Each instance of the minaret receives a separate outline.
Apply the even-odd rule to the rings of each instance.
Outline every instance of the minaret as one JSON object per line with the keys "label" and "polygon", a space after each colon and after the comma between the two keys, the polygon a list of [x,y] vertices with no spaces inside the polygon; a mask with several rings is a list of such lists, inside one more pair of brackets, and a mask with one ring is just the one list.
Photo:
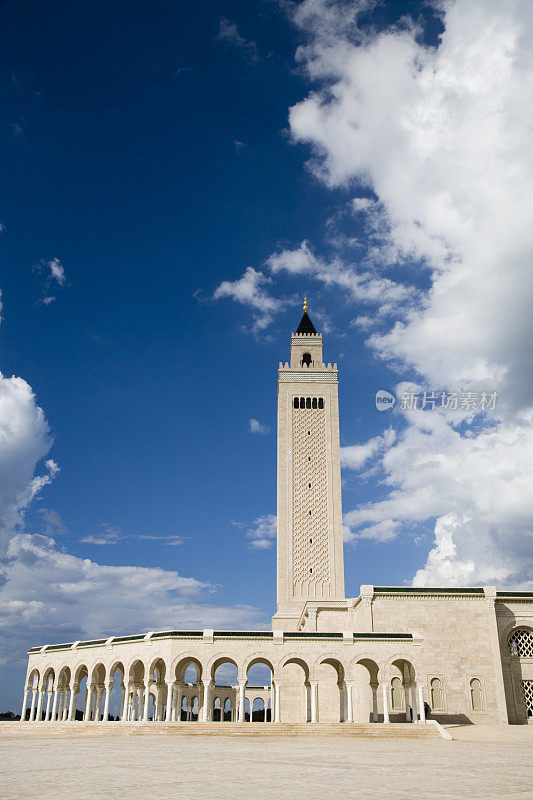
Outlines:
{"label": "minaret", "polygon": [[296,332],[291,335],[290,363],[279,364],[278,382],[277,523],[277,612],[273,620],[273,628],[295,630],[305,602],[309,600],[344,600],[344,576],[343,557],[337,365],[324,365],[322,357],[322,335],[318,334],[308,314],[308,305],[305,297],[302,318]]}

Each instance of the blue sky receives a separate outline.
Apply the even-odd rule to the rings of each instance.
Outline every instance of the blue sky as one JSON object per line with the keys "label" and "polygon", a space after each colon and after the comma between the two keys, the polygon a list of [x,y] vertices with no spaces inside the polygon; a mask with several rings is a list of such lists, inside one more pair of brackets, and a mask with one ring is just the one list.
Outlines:
{"label": "blue sky", "polygon": [[[2,290],[0,428],[4,440],[2,519],[5,695],[1,703],[16,707],[29,645],[154,627],[266,627],[275,608],[275,452],[277,363],[288,358],[289,335],[299,322],[303,293],[308,293],[311,317],[325,337],[325,359],[339,362],[347,596],[357,596],[360,584],[528,584],[531,580],[530,417],[528,204],[508,218],[509,198],[528,197],[530,167],[510,176],[506,164],[527,164],[527,86],[529,13],[525,3],[503,12],[496,3],[461,0],[436,10],[431,3],[249,2],[51,2],[17,1],[0,4],[0,286]],[[376,390],[499,393],[493,412],[408,410],[376,411]],[[514,97],[504,85],[512,74],[520,86]],[[508,458],[517,472],[494,468]]]}

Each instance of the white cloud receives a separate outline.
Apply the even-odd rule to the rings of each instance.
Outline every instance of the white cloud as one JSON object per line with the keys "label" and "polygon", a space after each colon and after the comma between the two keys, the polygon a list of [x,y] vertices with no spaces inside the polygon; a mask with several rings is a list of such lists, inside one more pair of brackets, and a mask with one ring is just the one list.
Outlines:
{"label": "white cloud", "polygon": [[[500,392],[498,413],[463,421],[438,412],[403,414],[406,427],[395,443],[379,455],[390,496],[347,513],[346,519],[353,534],[383,540],[413,523],[436,521],[433,547],[424,568],[416,574],[415,583],[527,583],[533,580],[531,552],[533,465],[531,459],[533,439],[531,344],[533,337],[533,249],[530,230],[533,213],[533,160],[531,132],[533,120],[533,6],[525,0],[504,4],[496,0],[458,0],[441,4],[445,30],[438,48],[424,47],[415,28],[393,28],[380,33],[357,28],[358,13],[374,4],[306,0],[296,8],[294,19],[308,34],[308,42],[297,55],[317,87],[289,111],[293,140],[310,144],[315,154],[309,166],[325,184],[353,191],[350,212],[365,220],[374,262],[398,262],[408,276],[413,265],[426,267],[431,286],[387,331],[371,336],[369,343],[379,357],[414,368],[427,389],[486,389]],[[364,315],[357,324],[364,329],[371,326]],[[375,202],[360,196],[373,191]]]}
{"label": "white cloud", "polygon": [[0,551],[4,551],[10,537],[23,526],[25,510],[42,488],[51,481],[58,471],[57,465],[51,459],[45,462],[45,473],[35,476],[36,465],[49,453],[53,440],[42,409],[38,406],[31,388],[25,380],[16,377],[6,378],[0,372]]}
{"label": "white cloud", "polygon": [[341,466],[348,469],[357,470],[361,468],[369,459],[374,457],[382,450],[391,446],[395,439],[396,435],[393,428],[388,428],[383,435],[375,437],[360,445],[345,446],[340,449]]}
{"label": "white cloud", "polygon": [[292,275],[308,275],[328,286],[343,289],[355,300],[377,304],[381,315],[390,313],[398,308],[399,304],[406,305],[414,293],[411,288],[395,282],[387,278],[368,271],[359,271],[356,266],[348,264],[336,257],[328,261],[315,255],[307,241],[303,241],[298,249],[292,250],[284,250],[269,257],[267,265],[274,274],[284,271]]}
{"label": "white cloud", "polygon": [[53,509],[40,508],[39,513],[44,523],[43,535],[51,537],[58,535],[62,535],[66,533],[67,529],[59,513]]}
{"label": "white cloud", "polygon": [[[249,545],[252,549],[261,550],[270,549],[275,542],[277,534],[277,517],[273,513],[258,517],[254,520],[252,526],[246,530],[246,536],[249,541]],[[242,523],[238,525],[242,528]]]}
{"label": "white cloud", "polygon": [[240,33],[236,23],[222,17],[219,24],[219,30],[217,36],[218,40],[229,44],[237,48],[249,62],[254,63],[258,61],[258,52],[256,43],[250,40],[246,40]]}
{"label": "white cloud", "polygon": [[[31,503],[60,470],[51,458],[44,462],[45,469],[36,474],[35,470],[41,460],[47,456],[53,441],[44,414],[27,382],[20,378],[5,378],[0,373],[0,518],[1,564],[0,597],[0,661],[3,665],[3,679],[0,689],[2,708],[17,708],[26,662],[26,651],[31,645],[98,637],[121,633],[176,627],[211,627],[244,628],[264,627],[267,621],[260,610],[248,605],[224,606],[206,602],[215,588],[195,578],[182,576],[174,570],[128,566],[109,566],[72,555],[58,548],[53,536],[25,533],[25,513]],[[65,527],[60,515],[52,509],[42,508],[37,510],[46,533],[63,534]],[[125,537],[118,528],[105,524],[101,533],[88,538],[92,543],[108,544],[138,537]],[[144,536],[176,546],[182,540],[177,536]]]}
{"label": "white cloud", "polygon": [[88,535],[80,539],[81,543],[96,545],[100,546],[113,545],[119,544],[125,538],[120,527],[113,526],[108,523],[102,523],[102,530],[100,533]]}
{"label": "white cloud", "polygon": [[249,421],[249,429],[251,433],[265,434],[269,432],[269,428],[261,424],[257,419],[251,418]]}
{"label": "white cloud", "polygon": [[273,318],[285,305],[286,301],[272,297],[266,292],[264,287],[272,282],[269,277],[249,266],[242,277],[234,281],[224,281],[215,289],[214,300],[228,297],[244,305],[254,309],[254,318],[253,331],[259,332],[265,329],[271,322]]}
{"label": "white cloud", "polygon": [[140,540],[153,541],[160,541],[167,546],[178,546],[184,543],[184,538],[178,535],[138,535],[136,538]]}
{"label": "white cloud", "polygon": [[50,278],[53,279],[61,286],[65,283],[65,270],[63,266],[58,258],[53,258],[46,263],[50,271]]}
{"label": "white cloud", "polygon": [[158,568],[103,565],[59,551],[53,539],[39,535],[17,534],[10,542],[6,558],[6,580],[0,588],[0,657],[3,662],[24,664],[27,646],[157,629],[184,627],[198,628],[218,626],[235,627],[257,626],[264,622],[261,612],[250,606],[216,606],[205,602],[213,587],[196,579],[180,576],[177,571]]}

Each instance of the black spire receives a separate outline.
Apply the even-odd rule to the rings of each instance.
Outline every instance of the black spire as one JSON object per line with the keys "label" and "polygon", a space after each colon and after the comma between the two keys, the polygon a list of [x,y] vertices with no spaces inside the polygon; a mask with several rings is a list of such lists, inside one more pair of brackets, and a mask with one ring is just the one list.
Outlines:
{"label": "black spire", "polygon": [[308,308],[307,299],[305,296],[303,307],[304,312],[296,332],[298,334],[312,334],[317,335],[317,332],[308,314],[307,315]]}

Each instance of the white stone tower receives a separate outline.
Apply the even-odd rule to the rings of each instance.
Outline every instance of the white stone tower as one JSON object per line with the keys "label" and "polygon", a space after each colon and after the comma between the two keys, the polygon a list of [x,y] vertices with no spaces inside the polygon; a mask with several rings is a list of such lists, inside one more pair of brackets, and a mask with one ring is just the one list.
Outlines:
{"label": "white stone tower", "polygon": [[344,577],[343,556],[337,364],[324,364],[322,356],[322,335],[318,334],[307,313],[308,307],[305,299],[303,316],[296,332],[291,335],[290,363],[279,364],[278,379],[277,524],[277,612],[272,621],[273,628],[295,631],[305,601],[344,601]]}

